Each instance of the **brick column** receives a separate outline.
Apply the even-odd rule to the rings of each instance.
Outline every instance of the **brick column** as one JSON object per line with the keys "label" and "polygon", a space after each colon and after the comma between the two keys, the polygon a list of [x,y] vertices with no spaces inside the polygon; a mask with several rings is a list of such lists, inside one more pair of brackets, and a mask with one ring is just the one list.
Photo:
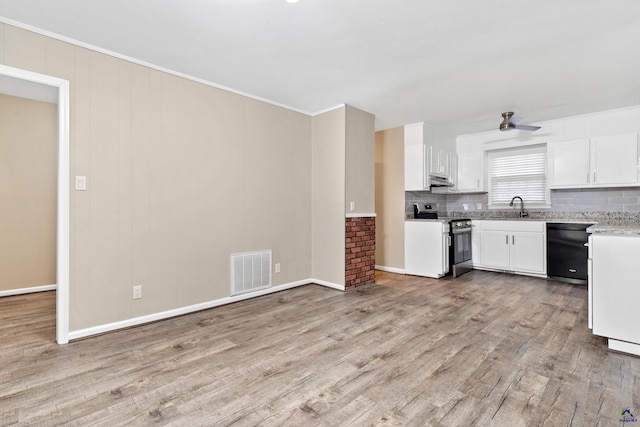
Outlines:
{"label": "brick column", "polygon": [[375,284],[375,217],[348,217],[345,222],[346,226],[345,241],[345,289],[353,289],[360,286]]}

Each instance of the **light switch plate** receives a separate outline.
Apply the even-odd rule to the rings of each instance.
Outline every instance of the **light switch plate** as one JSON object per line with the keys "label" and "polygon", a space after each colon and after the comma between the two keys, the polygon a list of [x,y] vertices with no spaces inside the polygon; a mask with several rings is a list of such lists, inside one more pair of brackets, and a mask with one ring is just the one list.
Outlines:
{"label": "light switch plate", "polygon": [[87,183],[86,176],[76,176],[75,179],[75,190],[80,191],[86,191],[87,187]]}

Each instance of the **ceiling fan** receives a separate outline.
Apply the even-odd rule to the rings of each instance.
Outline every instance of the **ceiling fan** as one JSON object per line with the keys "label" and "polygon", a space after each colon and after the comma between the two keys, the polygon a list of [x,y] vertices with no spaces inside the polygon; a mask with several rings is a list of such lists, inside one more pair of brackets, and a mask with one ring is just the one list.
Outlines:
{"label": "ceiling fan", "polygon": [[531,131],[535,131],[541,128],[540,126],[520,125],[517,124],[523,119],[519,117],[513,117],[514,112],[504,112],[502,114],[503,120],[499,127],[499,131],[508,131],[513,129]]}

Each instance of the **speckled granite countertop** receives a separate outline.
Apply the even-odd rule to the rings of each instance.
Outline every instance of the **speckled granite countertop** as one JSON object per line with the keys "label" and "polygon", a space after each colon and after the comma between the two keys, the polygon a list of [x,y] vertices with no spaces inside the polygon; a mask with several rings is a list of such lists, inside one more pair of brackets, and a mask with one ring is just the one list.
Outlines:
{"label": "speckled granite countertop", "polygon": [[[480,211],[458,212],[441,212],[441,219],[431,221],[447,220],[457,218],[468,218],[474,220],[504,220],[527,221],[542,221],[550,223],[556,222],[571,223],[590,223],[598,226],[597,231],[603,227],[613,227],[624,230],[634,230],[640,227],[640,212],[565,212],[529,211],[529,216],[524,218],[519,218],[516,211],[497,211]],[[406,220],[413,220],[412,215],[408,216]],[[608,232],[614,232],[607,228]],[[635,233],[635,231],[630,231],[630,233]]]}
{"label": "speckled granite countertop", "polygon": [[596,224],[586,229],[587,233],[598,234],[613,234],[636,235],[640,235],[640,225],[604,225]]}
{"label": "speckled granite countertop", "polygon": [[409,218],[405,218],[405,221],[409,221],[414,222],[412,221],[423,222],[440,222],[442,223],[447,222],[452,218],[441,217],[443,218],[433,219],[421,219]]}

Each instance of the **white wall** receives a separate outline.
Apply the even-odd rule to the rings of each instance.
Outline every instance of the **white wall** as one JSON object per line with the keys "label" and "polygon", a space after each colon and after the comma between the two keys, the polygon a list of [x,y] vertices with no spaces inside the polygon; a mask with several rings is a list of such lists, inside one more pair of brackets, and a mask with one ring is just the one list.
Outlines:
{"label": "white wall", "polygon": [[[230,295],[230,257],[231,253],[272,249],[274,263],[281,263],[281,273],[273,275],[273,285],[286,284],[311,278],[311,120],[309,116],[232,93],[5,24],[0,24],[0,64],[70,80],[70,174],[87,176],[88,191],[71,193],[70,333],[138,317],[222,299]],[[143,299],[132,300],[132,285],[143,285]],[[340,206],[340,220],[344,219],[344,205]]]}

